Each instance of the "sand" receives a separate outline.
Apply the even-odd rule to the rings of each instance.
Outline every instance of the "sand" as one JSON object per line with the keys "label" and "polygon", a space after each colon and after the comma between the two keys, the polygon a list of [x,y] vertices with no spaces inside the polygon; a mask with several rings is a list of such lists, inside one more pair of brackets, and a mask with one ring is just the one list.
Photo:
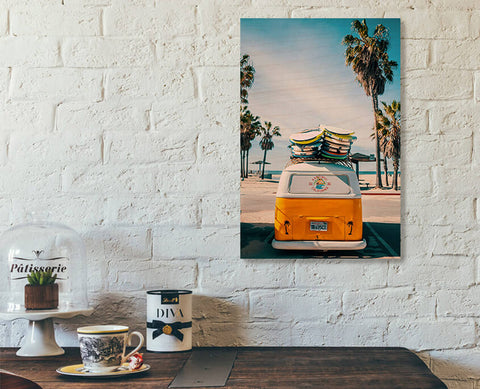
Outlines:
{"label": "sand", "polygon": [[[279,176],[274,175],[271,179],[262,180],[255,175],[241,181],[241,222],[246,223],[274,223],[275,197],[279,180]],[[374,189],[375,183],[375,175],[360,175],[359,180],[362,193],[362,202],[363,220],[367,222],[400,223],[400,191],[395,191],[389,187],[382,190]],[[400,184],[400,175],[399,177],[399,186]],[[391,183],[390,176],[389,183]]]}

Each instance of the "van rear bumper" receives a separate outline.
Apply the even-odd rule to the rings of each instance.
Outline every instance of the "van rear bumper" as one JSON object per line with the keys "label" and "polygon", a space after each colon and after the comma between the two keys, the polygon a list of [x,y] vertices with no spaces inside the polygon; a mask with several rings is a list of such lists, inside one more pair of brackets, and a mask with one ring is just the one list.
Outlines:
{"label": "van rear bumper", "polygon": [[360,250],[366,248],[366,243],[365,239],[358,241],[280,241],[273,239],[272,244],[273,248],[277,249],[286,250],[321,250],[325,251],[332,250]]}

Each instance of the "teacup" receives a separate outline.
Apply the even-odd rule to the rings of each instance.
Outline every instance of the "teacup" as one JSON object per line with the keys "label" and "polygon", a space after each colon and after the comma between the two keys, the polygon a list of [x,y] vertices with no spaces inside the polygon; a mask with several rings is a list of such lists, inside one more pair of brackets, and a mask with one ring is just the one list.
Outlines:
{"label": "teacup", "polygon": [[[132,355],[137,352],[144,345],[144,337],[140,332],[134,331],[129,334],[129,327],[120,325],[96,325],[92,326],[81,327],[77,329],[80,346],[80,351],[85,370],[89,372],[98,373],[110,372],[118,368]],[[127,344],[133,335],[136,335],[140,341],[137,347],[126,356],[125,353]]]}

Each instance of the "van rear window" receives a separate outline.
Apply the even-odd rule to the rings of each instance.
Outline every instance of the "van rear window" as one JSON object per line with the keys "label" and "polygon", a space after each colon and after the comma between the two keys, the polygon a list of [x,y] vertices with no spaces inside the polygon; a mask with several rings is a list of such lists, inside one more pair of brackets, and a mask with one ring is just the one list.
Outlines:
{"label": "van rear window", "polygon": [[296,194],[317,194],[321,193],[338,195],[351,193],[351,189],[348,175],[314,174],[293,174],[290,180],[289,193]]}

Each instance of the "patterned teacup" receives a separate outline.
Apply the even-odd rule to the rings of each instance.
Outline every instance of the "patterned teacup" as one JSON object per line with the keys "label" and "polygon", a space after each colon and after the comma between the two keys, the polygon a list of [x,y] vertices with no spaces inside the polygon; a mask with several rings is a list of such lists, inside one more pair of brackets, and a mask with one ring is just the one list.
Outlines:
{"label": "patterned teacup", "polygon": [[[80,347],[80,351],[85,370],[89,372],[98,373],[113,371],[119,367],[133,354],[137,352],[144,345],[144,337],[140,332],[134,331],[128,335],[129,327],[118,325],[96,325],[94,326],[81,327],[77,329]],[[140,341],[137,347],[129,354],[125,356],[126,346],[130,339],[135,334]]]}

